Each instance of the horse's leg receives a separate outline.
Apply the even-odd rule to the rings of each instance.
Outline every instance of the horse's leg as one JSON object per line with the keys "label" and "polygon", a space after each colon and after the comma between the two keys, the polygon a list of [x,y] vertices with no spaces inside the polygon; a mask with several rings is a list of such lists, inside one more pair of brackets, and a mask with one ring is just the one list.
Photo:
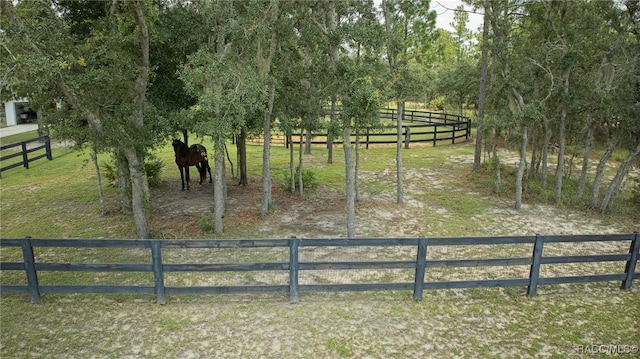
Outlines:
{"label": "horse's leg", "polygon": [[181,179],[182,185],[182,189],[184,192],[185,186],[184,177],[183,168],[182,166],[178,166],[179,168]]}
{"label": "horse's leg", "polygon": [[189,166],[185,166],[186,176],[186,184],[187,190],[190,190],[190,183]]}
{"label": "horse's leg", "polygon": [[[208,162],[208,160],[205,160],[206,170],[208,170],[210,181],[209,179],[209,183],[212,183],[212,181],[211,168]],[[204,173],[204,170],[203,171]],[[205,175],[206,177],[206,174]]]}
{"label": "horse's leg", "polygon": [[202,184],[203,180],[203,169],[198,162],[197,164],[196,162],[195,167],[197,168],[199,175],[200,179],[199,184]]}

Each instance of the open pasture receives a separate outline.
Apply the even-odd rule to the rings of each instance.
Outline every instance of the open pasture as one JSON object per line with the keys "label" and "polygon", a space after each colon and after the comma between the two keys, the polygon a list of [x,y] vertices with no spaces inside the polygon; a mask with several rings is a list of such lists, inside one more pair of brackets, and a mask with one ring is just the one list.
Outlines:
{"label": "open pasture", "polygon": [[[408,292],[302,294],[300,304],[289,305],[285,295],[182,296],[173,298],[167,306],[158,306],[153,298],[124,295],[45,295],[41,305],[30,304],[27,295],[1,294],[0,357],[109,357],[132,358],[268,357],[383,358],[430,357],[454,358],[519,357],[587,357],[595,344],[630,350],[639,346],[640,291],[636,282],[630,291],[618,291],[618,282],[540,287],[536,297],[526,297],[522,288],[425,291],[422,302],[414,302]],[[362,200],[358,205],[358,236],[438,236],[626,233],[640,229],[637,218],[619,209],[618,215],[600,216],[570,208],[557,208],[533,196],[521,211],[514,211],[508,186],[502,196],[491,193],[487,177],[470,175],[471,143],[452,146],[416,147],[404,152],[406,205],[394,205],[394,149],[377,146],[362,152],[361,184]],[[70,153],[57,156],[54,148],[54,161],[35,162],[30,170],[15,169],[2,178],[1,224],[2,237],[87,238],[131,238],[134,233],[130,219],[115,213],[116,200],[112,190],[107,189],[109,216],[100,217],[94,173],[86,154]],[[342,236],[345,231],[341,151],[334,152],[334,164],[326,164],[326,149],[314,146],[312,155],[305,155],[305,168],[315,172],[320,184],[301,199],[285,192],[277,185],[288,167],[286,148],[272,148],[275,204],[269,217],[259,217],[261,147],[250,145],[249,150],[249,187],[238,187],[230,180],[224,238],[287,238],[293,235],[303,238]],[[193,185],[190,191],[181,191],[179,172],[173,161],[173,151],[168,144],[156,153],[165,163],[162,185],[152,190],[154,235],[162,239],[211,238],[210,227],[213,187],[207,183]],[[544,249],[558,255],[565,253],[602,254],[620,249],[597,245],[576,249],[558,244]],[[482,248],[470,248],[464,253],[445,253],[447,246],[429,252],[433,256],[481,257],[487,254]],[[465,278],[467,271],[440,269],[431,275]],[[185,254],[169,261],[206,261],[203,254]],[[91,258],[97,254],[87,251],[56,253],[72,260],[77,256]],[[341,255],[334,247],[310,255],[334,257]],[[136,260],[137,251],[108,254]],[[504,246],[504,254],[520,255],[518,247]],[[2,248],[2,260],[13,254]]]}

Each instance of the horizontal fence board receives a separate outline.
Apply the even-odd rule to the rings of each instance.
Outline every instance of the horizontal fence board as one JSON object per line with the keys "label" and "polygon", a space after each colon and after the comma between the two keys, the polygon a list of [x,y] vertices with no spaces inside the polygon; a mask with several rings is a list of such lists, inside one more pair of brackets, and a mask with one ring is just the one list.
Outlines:
{"label": "horizontal fence board", "polygon": [[301,293],[330,292],[352,292],[375,291],[385,291],[408,290],[412,290],[414,286],[414,282],[407,282],[405,283],[363,283],[341,284],[320,284],[300,285],[297,290]]}
{"label": "horizontal fence board", "polygon": [[150,240],[113,239],[31,239],[32,245],[34,247],[71,247],[69,248],[80,247],[107,248],[150,248]]}
{"label": "horizontal fence board", "polygon": [[132,263],[48,263],[36,262],[35,265],[36,270],[41,271],[58,271],[81,272],[152,272],[152,264]]}
{"label": "horizontal fence board", "polygon": [[417,246],[418,242],[418,238],[364,238],[346,239],[340,238],[332,239],[334,238],[316,239],[302,239],[301,237],[299,247],[315,247],[338,246],[346,246],[350,247],[365,246]]}
{"label": "horizontal fence board", "polygon": [[428,238],[428,245],[431,246],[437,245],[438,246],[446,246],[469,245],[483,245],[506,244],[533,244],[535,240],[535,236],[505,236],[503,237],[470,237],[448,238]]}
{"label": "horizontal fence board", "polygon": [[452,281],[438,282],[425,282],[423,286],[424,289],[451,289],[474,288],[501,287],[524,286],[528,285],[530,279],[522,278],[517,278],[515,279],[503,279],[481,280]]}
{"label": "horizontal fence board", "polygon": [[0,270],[25,270],[26,268],[24,262],[0,262]]}
{"label": "horizontal fence board", "polygon": [[541,264],[573,263],[594,262],[628,261],[631,257],[631,254],[618,254],[614,255],[602,255],[580,256],[567,256],[545,257],[541,257]]}
{"label": "horizontal fence board", "polygon": [[625,274],[603,274],[601,275],[591,275],[573,276],[553,277],[539,278],[539,285],[565,284],[572,283],[585,283],[596,282],[617,281],[621,281],[625,279]]}
{"label": "horizontal fence board", "polygon": [[276,247],[287,247],[289,244],[289,239],[261,239],[257,240],[165,240],[161,242],[161,247],[164,248],[253,248]]}
{"label": "horizontal fence board", "polygon": [[2,167],[0,170],[1,171],[3,171],[14,168],[24,166],[24,164],[23,162],[20,162],[16,163]]}
{"label": "horizontal fence board", "polygon": [[7,239],[0,239],[0,247],[5,247],[9,246],[16,247],[21,247],[24,240],[25,239],[20,239],[11,238]]}
{"label": "horizontal fence board", "polygon": [[16,147],[21,147],[24,142],[26,144],[38,141],[44,141],[46,140],[48,136],[43,136],[36,138],[30,139],[23,141],[5,145],[1,146],[0,145],[0,150],[5,150]]}
{"label": "horizontal fence board", "polygon": [[189,294],[193,295],[202,294],[233,294],[256,293],[289,293],[289,285],[247,285],[245,286],[212,286],[190,287],[165,287],[165,294],[170,295],[182,295]]}
{"label": "horizontal fence board", "polygon": [[1,285],[0,286],[0,293],[29,293],[29,290],[27,285],[9,285],[3,284]]}
{"label": "horizontal fence board", "polygon": [[[0,161],[8,160],[9,159],[19,157],[22,159],[23,154],[21,153],[23,152],[18,152],[10,154],[0,157]],[[19,165],[23,165],[23,163],[21,162],[17,164]],[[5,167],[9,167],[11,166],[7,166]]]}
{"label": "horizontal fence board", "polygon": [[280,271],[289,269],[289,263],[283,263],[281,262],[277,263],[220,263],[198,264],[163,264],[162,268],[164,272],[215,272],[238,271],[242,272],[245,271]]}
{"label": "horizontal fence board", "polygon": [[384,262],[380,261],[364,261],[360,262],[299,262],[299,270],[345,270],[368,269],[416,269],[416,261],[388,261]]}
{"label": "horizontal fence board", "polygon": [[507,258],[485,259],[471,259],[449,260],[427,260],[426,265],[427,268],[436,268],[459,267],[474,267],[497,266],[507,266],[526,265],[530,265],[533,259],[526,257],[522,257],[520,258]]}
{"label": "horizontal fence board", "polygon": [[155,294],[155,288],[152,286],[135,286],[113,285],[40,285],[39,288],[40,293],[57,294],[87,293],[102,294]]}
{"label": "horizontal fence board", "polygon": [[544,243],[559,243],[574,242],[613,241],[626,241],[634,239],[634,234],[633,233],[629,234],[619,234],[597,235],[544,235]]}

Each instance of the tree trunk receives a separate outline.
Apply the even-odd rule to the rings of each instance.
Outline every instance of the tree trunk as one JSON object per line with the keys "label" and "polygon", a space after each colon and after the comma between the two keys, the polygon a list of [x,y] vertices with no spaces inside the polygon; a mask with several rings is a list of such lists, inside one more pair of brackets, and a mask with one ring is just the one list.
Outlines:
{"label": "tree trunk", "polygon": [[225,208],[225,194],[224,155],[224,147],[220,138],[215,142],[214,149],[214,168],[215,172],[214,177],[215,177],[214,184],[214,234],[222,234],[224,229],[222,220],[224,216]]}
{"label": "tree trunk", "polygon": [[355,161],[354,178],[355,200],[356,202],[360,202],[361,200],[359,188],[359,179],[360,157],[360,138],[359,131],[360,130],[356,129],[355,155]]}
{"label": "tree trunk", "polygon": [[550,122],[547,116],[543,116],[544,136],[544,141],[542,147],[542,170],[541,177],[542,187],[546,189],[547,184],[548,168],[548,151],[552,134],[550,127]]}
{"label": "tree trunk", "polygon": [[350,140],[350,126],[345,126],[343,132],[343,146],[345,157],[345,185],[347,224],[347,234],[348,238],[354,238],[356,233],[355,228],[355,181],[353,163],[352,146]]}
{"label": "tree trunk", "polygon": [[[262,216],[267,215],[272,204],[272,183],[270,163],[270,158],[271,122],[272,118],[275,92],[275,83],[271,79],[268,84],[268,100],[267,109],[265,113],[263,125],[264,136],[263,149],[262,193],[261,212]],[[273,30],[270,42],[269,53],[265,63],[264,76],[269,76],[271,67],[271,63],[277,47],[277,32]],[[270,24],[272,28],[276,28],[279,15],[279,0],[271,0],[270,5]]]}
{"label": "tree trunk", "polygon": [[238,136],[237,148],[238,156],[238,169],[240,177],[239,185],[244,186],[248,185],[247,165],[246,142],[246,138],[247,136],[246,129],[242,128],[240,136]]}
{"label": "tree trunk", "polygon": [[397,204],[402,205],[404,204],[403,177],[403,165],[402,160],[403,150],[402,121],[404,117],[404,102],[397,102],[398,114],[396,131],[397,129],[397,149],[396,158],[397,190]]}
{"label": "tree trunk", "polygon": [[[479,173],[481,165],[482,143],[482,136],[484,116],[486,100],[487,74],[487,68],[488,46],[487,42],[489,38],[489,24],[488,13],[485,11],[483,22],[483,38],[481,54],[481,73],[479,94],[478,105],[477,126],[473,170],[474,173]],[[485,8],[488,7],[486,0],[483,3]]]}
{"label": "tree trunk", "polygon": [[311,154],[311,146],[312,136],[311,131],[310,129],[306,129],[305,132],[305,147],[304,153],[307,154]]}
{"label": "tree trunk", "polygon": [[493,148],[493,158],[495,165],[495,183],[494,192],[496,193],[500,193],[501,191],[501,175],[500,160],[498,154],[498,142],[500,135],[500,131],[496,131],[495,136],[495,142]]}
{"label": "tree trunk", "polygon": [[528,141],[528,127],[524,126],[521,140],[520,151],[520,158],[516,181],[516,200],[515,209],[521,209],[522,203],[523,181],[524,174],[526,167],[526,163],[527,153],[526,153]]}
{"label": "tree trunk", "polygon": [[584,193],[589,165],[590,154],[593,143],[593,113],[588,113],[587,132],[585,142],[585,147],[583,157],[581,173],[579,182],[579,186],[577,194],[577,198],[581,199]]}
{"label": "tree trunk", "polygon": [[607,148],[605,152],[600,160],[596,169],[596,174],[594,180],[591,199],[589,208],[594,209],[597,207],[599,196],[599,188],[601,184],[604,172],[604,168],[606,164],[612,155],[614,150],[617,146],[620,140],[616,139],[609,138],[607,144]]}
{"label": "tree trunk", "polygon": [[270,82],[268,89],[269,97],[268,104],[268,108],[266,112],[263,125],[264,131],[263,156],[262,192],[261,214],[264,216],[268,213],[272,203],[272,193],[271,189],[272,185],[272,181],[270,167],[270,154],[271,122],[274,101],[275,89],[275,85]]}
{"label": "tree trunk", "polygon": [[102,184],[101,173],[97,157],[97,153],[95,147],[96,146],[92,146],[91,151],[91,158],[95,168],[97,178],[97,182],[101,215],[104,216],[106,215],[106,210],[103,189]]}
{"label": "tree trunk", "polygon": [[148,183],[144,166],[144,156],[133,149],[126,149],[125,154],[129,167],[128,166],[131,179],[131,202],[134,221],[138,238],[143,239],[150,239],[150,231],[148,225],[148,216],[150,213],[150,207]]}
{"label": "tree trunk", "polygon": [[294,194],[296,190],[296,178],[294,156],[294,147],[292,141],[292,135],[288,133],[287,137],[289,142],[289,161],[290,177],[289,175],[290,183],[290,191],[293,195]]}
{"label": "tree trunk", "polygon": [[125,156],[122,150],[116,150],[114,153],[115,164],[118,184],[118,193],[121,213],[126,214],[130,214],[132,211],[131,188],[129,167]]}
{"label": "tree trunk", "polygon": [[298,182],[299,192],[300,198],[304,196],[303,175],[303,140],[303,136],[301,133],[300,137],[299,148],[298,169]]}
{"label": "tree trunk", "polygon": [[[327,146],[328,154],[327,163],[331,164],[332,162],[333,164],[333,147],[334,137],[332,129],[332,127],[328,134],[327,141]],[[332,99],[331,103],[330,116],[330,124],[333,125],[336,120],[336,113],[337,109],[336,100]]]}
{"label": "tree trunk", "polygon": [[566,148],[565,133],[567,110],[567,104],[565,104],[569,95],[569,72],[567,69],[564,74],[563,87],[564,98],[562,102],[562,107],[559,128],[559,145],[557,166],[556,175],[555,197],[555,201],[558,206],[561,202],[561,195],[565,163],[564,159]]}
{"label": "tree trunk", "polygon": [[604,213],[610,206],[618,193],[621,185],[625,177],[628,173],[630,169],[633,165],[640,157],[640,144],[639,142],[634,151],[629,153],[629,155],[623,160],[609,186],[600,206],[600,212]]}

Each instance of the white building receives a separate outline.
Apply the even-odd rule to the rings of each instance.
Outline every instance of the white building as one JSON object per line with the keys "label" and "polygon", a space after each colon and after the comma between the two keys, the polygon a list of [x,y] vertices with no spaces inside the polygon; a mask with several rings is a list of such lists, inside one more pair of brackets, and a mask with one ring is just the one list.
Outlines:
{"label": "white building", "polygon": [[16,100],[10,101],[3,103],[6,120],[6,125],[9,126],[32,122],[36,122],[37,118],[36,112],[29,107],[28,99],[24,98]]}

